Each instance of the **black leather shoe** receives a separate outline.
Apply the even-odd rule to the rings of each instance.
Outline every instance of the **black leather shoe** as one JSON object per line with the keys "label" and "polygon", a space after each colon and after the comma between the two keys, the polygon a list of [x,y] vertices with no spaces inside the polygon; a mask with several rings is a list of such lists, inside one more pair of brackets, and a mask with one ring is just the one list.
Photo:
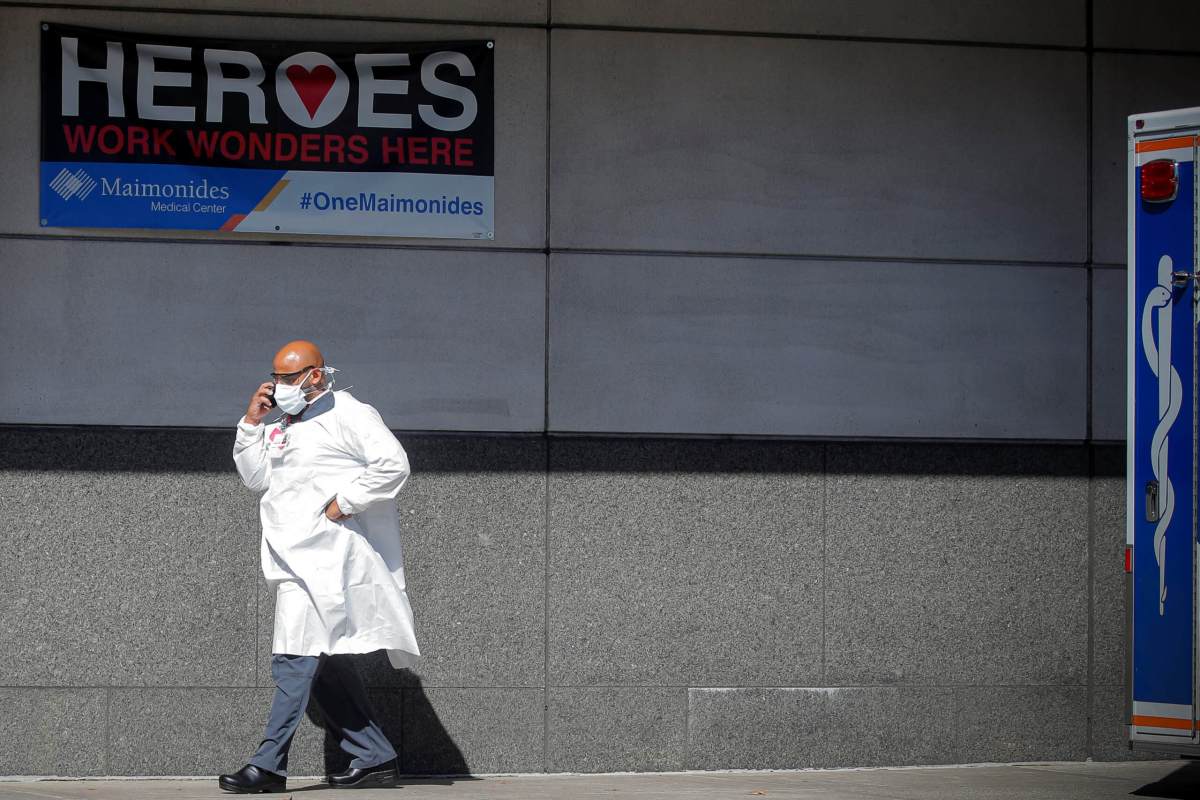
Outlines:
{"label": "black leather shoe", "polygon": [[286,777],[259,768],[253,765],[248,764],[236,773],[219,775],[219,788],[225,791],[237,793],[258,793],[285,792]]}
{"label": "black leather shoe", "polygon": [[343,772],[327,776],[328,784],[333,788],[366,788],[389,787],[395,786],[398,780],[398,761],[394,759],[382,764],[367,768],[351,768]]}

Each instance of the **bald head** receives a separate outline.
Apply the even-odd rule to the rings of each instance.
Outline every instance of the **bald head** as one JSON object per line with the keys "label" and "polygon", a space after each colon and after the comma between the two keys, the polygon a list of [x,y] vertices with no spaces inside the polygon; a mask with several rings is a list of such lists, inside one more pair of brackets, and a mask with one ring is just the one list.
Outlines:
{"label": "bald head", "polygon": [[303,381],[302,386],[305,390],[306,397],[325,388],[325,373],[320,371],[310,372],[312,368],[324,367],[323,355],[314,343],[304,340],[295,340],[284,345],[276,354],[273,360],[273,373],[281,376],[302,372],[308,373],[302,376],[298,374],[293,380]]}
{"label": "bald head", "polygon": [[319,367],[324,366],[323,355],[314,343],[304,340],[295,340],[284,345],[276,354],[273,360],[273,372],[282,374],[295,372],[308,367]]}

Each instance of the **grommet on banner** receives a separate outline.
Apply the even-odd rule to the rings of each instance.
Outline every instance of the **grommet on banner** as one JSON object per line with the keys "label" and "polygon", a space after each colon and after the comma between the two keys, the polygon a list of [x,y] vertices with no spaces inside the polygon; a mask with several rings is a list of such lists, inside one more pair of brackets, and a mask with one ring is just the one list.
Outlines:
{"label": "grommet on banner", "polygon": [[494,42],[490,41],[489,40],[485,46],[489,49],[493,49],[494,47]]}

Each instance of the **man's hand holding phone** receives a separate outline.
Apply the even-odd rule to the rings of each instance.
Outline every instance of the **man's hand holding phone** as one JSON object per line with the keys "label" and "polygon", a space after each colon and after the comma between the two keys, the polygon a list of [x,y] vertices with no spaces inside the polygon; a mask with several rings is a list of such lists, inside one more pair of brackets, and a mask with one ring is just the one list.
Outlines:
{"label": "man's hand holding phone", "polygon": [[251,398],[245,419],[250,424],[255,425],[260,424],[265,416],[276,404],[273,396],[274,388],[273,382],[267,381],[260,385]]}

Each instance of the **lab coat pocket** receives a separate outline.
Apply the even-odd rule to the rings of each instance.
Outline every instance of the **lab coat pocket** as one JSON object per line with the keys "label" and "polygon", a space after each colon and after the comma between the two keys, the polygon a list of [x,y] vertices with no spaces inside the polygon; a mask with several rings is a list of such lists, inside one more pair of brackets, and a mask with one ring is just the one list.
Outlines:
{"label": "lab coat pocket", "polygon": [[328,529],[340,529],[345,527],[345,521],[341,520],[334,520],[328,517],[325,510],[328,505],[334,498],[330,498],[330,500],[321,505],[317,513],[317,522],[319,527],[322,526]]}
{"label": "lab coat pocket", "polygon": [[331,535],[335,535],[339,527],[338,523],[328,518],[323,511],[318,513],[315,525],[315,530],[319,532],[322,536],[327,537]]}

